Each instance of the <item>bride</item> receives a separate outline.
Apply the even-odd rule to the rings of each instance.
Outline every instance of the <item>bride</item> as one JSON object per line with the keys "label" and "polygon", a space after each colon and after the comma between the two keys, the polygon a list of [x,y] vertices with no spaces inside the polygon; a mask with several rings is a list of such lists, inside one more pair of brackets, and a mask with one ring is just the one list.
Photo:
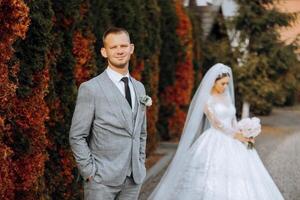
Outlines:
{"label": "bride", "polygon": [[236,128],[237,121],[235,116],[234,97],[234,89],[231,69],[223,64],[219,63],[210,68],[204,77],[191,102],[183,132],[175,155],[170,165],[158,185],[150,196],[148,200],[281,200],[283,198],[280,192],[262,163],[255,149],[248,150],[244,143],[248,141]]}

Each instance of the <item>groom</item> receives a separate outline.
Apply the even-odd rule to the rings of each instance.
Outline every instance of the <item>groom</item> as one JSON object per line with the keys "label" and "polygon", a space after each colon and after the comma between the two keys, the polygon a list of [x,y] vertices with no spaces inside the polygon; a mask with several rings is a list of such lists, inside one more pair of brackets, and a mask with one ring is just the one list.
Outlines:
{"label": "groom", "polygon": [[101,49],[102,56],[107,59],[108,65],[105,71],[96,77],[80,85],[69,137],[70,144],[79,169],[80,173],[84,179],[84,200],[132,200],[137,199],[144,178],[146,174],[145,164],[146,128],[146,123],[145,102],[141,101],[145,95],[145,89],[143,84],[131,77],[128,70],[130,57],[134,50],[134,46],[130,41],[129,33],[124,28],[110,28],[103,34],[103,46]]}

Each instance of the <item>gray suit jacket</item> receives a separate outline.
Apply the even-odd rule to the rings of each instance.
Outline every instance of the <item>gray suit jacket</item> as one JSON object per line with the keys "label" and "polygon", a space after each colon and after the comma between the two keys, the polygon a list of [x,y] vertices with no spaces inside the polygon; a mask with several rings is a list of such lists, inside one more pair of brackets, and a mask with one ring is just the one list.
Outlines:
{"label": "gray suit jacket", "polygon": [[96,182],[112,186],[121,185],[126,178],[128,167],[131,161],[132,176],[136,184],[141,184],[146,174],[145,164],[146,130],[146,110],[145,105],[141,104],[139,100],[141,96],[145,95],[145,89],[142,83],[132,78],[131,77],[136,96],[136,100],[138,103],[135,124],[133,118],[132,111],[125,98],[110,79],[105,71],[101,75],[81,84],[79,88],[75,110],[73,115],[69,138],[70,144],[81,175],[85,180],[91,175]]}

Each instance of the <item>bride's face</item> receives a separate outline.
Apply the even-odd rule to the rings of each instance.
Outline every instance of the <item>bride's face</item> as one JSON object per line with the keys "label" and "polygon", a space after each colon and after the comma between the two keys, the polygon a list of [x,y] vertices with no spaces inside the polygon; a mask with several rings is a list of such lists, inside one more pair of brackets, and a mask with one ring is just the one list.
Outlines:
{"label": "bride's face", "polygon": [[226,89],[228,86],[230,78],[227,76],[224,77],[219,79],[215,81],[214,88],[213,86],[213,91],[219,94],[223,93]]}

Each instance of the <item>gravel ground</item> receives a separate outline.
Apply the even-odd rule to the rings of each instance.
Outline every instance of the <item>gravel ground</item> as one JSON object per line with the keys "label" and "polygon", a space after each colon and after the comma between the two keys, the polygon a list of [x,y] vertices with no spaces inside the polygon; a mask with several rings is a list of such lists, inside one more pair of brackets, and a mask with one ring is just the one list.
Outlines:
{"label": "gravel ground", "polygon": [[[263,128],[262,134],[257,139],[256,148],[261,158],[273,179],[279,188],[286,200],[300,200],[300,105],[297,106],[284,108],[275,108],[270,116],[261,117]],[[147,179],[142,188],[139,200],[146,200],[159,181],[167,166],[161,166],[156,169],[161,169],[154,173],[151,171],[152,176]],[[173,153],[176,147],[165,149],[164,145],[162,148],[165,153]]]}
{"label": "gravel ground", "polygon": [[267,117],[261,117],[263,124],[268,127],[258,139],[257,145],[257,149],[266,167],[276,183],[286,200],[300,200],[300,106],[295,106],[297,107],[275,109],[271,115]]}

